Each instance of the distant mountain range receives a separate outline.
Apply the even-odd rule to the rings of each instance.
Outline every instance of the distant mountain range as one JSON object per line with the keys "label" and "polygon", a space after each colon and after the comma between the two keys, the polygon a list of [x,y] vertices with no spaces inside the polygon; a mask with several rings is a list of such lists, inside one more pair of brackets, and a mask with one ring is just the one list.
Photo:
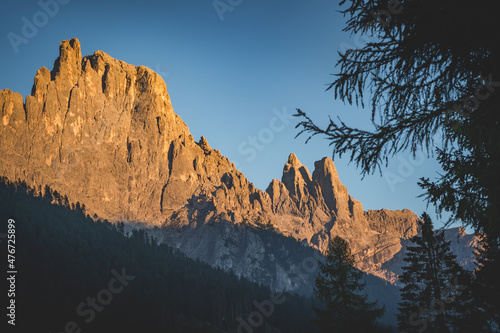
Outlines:
{"label": "distant mountain range", "polygon": [[[179,248],[188,255],[277,289],[300,290],[309,295],[312,290],[312,272],[303,272],[293,279],[289,272],[303,264],[308,256],[294,257],[303,248],[308,248],[309,258],[316,251],[324,251],[332,236],[339,235],[348,241],[356,257],[358,269],[395,284],[401,271],[402,259],[410,238],[419,232],[418,217],[408,209],[390,211],[385,209],[364,211],[360,202],[351,197],[339,178],[333,161],[327,157],[315,162],[313,174],[291,153],[285,164],[281,180],[273,179],[265,191],[255,188],[235,166],[216,149],[212,149],[205,138],[195,141],[187,126],[173,110],[165,83],[159,75],[146,67],[129,65],[100,51],[82,58],[79,40],[73,39],[60,43],[60,53],[51,72],[44,67],[37,71],[31,95],[24,97],[7,89],[0,92],[0,158],[0,175],[12,181],[20,180],[34,188],[48,186],[73,202],[83,204],[87,214],[114,222],[127,222],[127,228],[146,228],[157,240]],[[473,269],[473,249],[477,242],[476,237],[458,229],[445,231],[460,262],[469,269]],[[272,235],[280,235],[295,239],[292,245],[276,246]]]}

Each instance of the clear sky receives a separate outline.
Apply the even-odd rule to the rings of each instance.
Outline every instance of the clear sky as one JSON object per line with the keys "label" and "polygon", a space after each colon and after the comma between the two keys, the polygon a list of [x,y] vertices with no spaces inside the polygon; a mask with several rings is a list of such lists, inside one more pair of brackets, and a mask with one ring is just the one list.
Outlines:
{"label": "clear sky", "polygon": [[[339,52],[348,45],[361,46],[364,39],[342,32],[346,20],[339,12],[338,1],[232,0],[94,1],[71,0],[9,1],[3,0],[0,15],[0,89],[8,88],[25,95],[30,93],[36,70],[43,66],[52,69],[60,41],[76,37],[81,41],[83,56],[101,50],[118,59],[136,65],[144,65],[158,72],[166,82],[175,112],[186,122],[195,138],[205,136],[211,146],[229,158],[258,188],[265,190],[272,178],[281,179],[282,170],[289,154],[293,152],[312,174],[315,161],[333,154],[328,142],[318,137],[305,144],[305,135],[296,139],[298,118],[290,117],[300,107],[319,123],[326,123],[328,116],[339,117],[351,125],[367,129],[371,128],[370,111],[346,105],[335,100],[332,92],[325,92],[326,85],[332,81]],[[362,202],[364,209],[410,209],[420,215],[426,208],[426,203],[417,196],[423,192],[416,183],[421,176],[435,178],[440,167],[432,158],[414,159],[406,152],[393,159],[382,175],[378,173],[362,178],[359,170],[345,159],[334,159],[341,180],[352,196]],[[20,43],[11,42],[14,34],[23,39]],[[434,209],[431,205],[427,210],[432,215]]]}

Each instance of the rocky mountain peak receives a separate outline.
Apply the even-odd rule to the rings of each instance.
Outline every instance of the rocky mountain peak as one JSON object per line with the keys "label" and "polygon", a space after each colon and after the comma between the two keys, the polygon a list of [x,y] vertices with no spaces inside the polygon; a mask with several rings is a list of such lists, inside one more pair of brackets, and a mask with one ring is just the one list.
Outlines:
{"label": "rocky mountain peak", "polygon": [[292,153],[289,156],[288,160],[283,169],[282,181],[285,186],[289,191],[290,195],[295,196],[299,200],[307,198],[309,194],[312,181],[312,177],[308,170],[305,166],[301,164],[296,155]]}
{"label": "rocky mountain peak", "polygon": [[313,179],[330,178],[332,181],[332,185],[336,187],[340,187],[342,185],[339,178],[336,168],[333,161],[329,157],[325,157],[320,160],[315,162],[314,165],[315,166],[313,174]]}
{"label": "rocky mountain peak", "polygon": [[14,181],[21,179],[30,187],[48,186],[73,202],[85,205],[87,214],[111,221],[135,222],[180,229],[188,225],[193,228],[219,222],[258,226],[269,228],[323,251],[332,237],[338,235],[348,240],[361,268],[367,271],[380,269],[380,265],[400,249],[400,239],[413,236],[417,231],[417,216],[409,211],[364,211],[360,202],[351,197],[339,178],[333,161],[326,157],[315,163],[313,176],[294,154],[290,154],[284,166],[281,181],[274,179],[265,192],[255,188],[235,166],[217,150],[211,148],[204,136],[196,143],[186,125],[173,110],[165,82],[157,73],[143,66],[135,66],[115,59],[100,50],[82,58],[79,40],[73,39],[61,43],[59,56],[52,71],[44,67],[37,71],[31,95],[26,96],[25,104],[22,96],[9,90],[0,91],[0,175]]}
{"label": "rocky mountain peak", "polygon": [[211,150],[211,148],[209,144],[208,143],[207,139],[203,136],[201,136],[200,141],[199,139],[198,145],[202,148],[205,153],[209,153]]}
{"label": "rocky mountain peak", "polygon": [[324,157],[323,159],[315,162],[315,168],[313,174],[313,178],[320,186],[326,204],[330,210],[335,212],[339,216],[346,217],[347,214],[345,208],[349,207],[348,204],[349,197],[347,192],[347,188],[343,185],[341,183],[334,164],[330,158]]}
{"label": "rocky mountain peak", "polygon": [[71,79],[75,80],[80,74],[82,69],[82,57],[80,43],[78,39],[74,38],[73,39],[61,42],[60,44],[59,53],[60,53],[54,64],[54,68],[52,72],[52,78],[56,78]]}
{"label": "rocky mountain peak", "polygon": [[51,72],[44,67],[37,71],[31,95],[26,96],[26,104],[20,95],[6,90],[2,91],[0,99],[0,109],[4,117],[0,132],[3,145],[0,149],[0,154],[5,161],[0,167],[1,174],[12,180],[23,179],[31,186],[47,185],[68,197],[70,201],[84,203],[89,213],[113,221],[142,221],[148,223],[159,223],[169,216],[162,212],[162,190],[172,173],[172,165],[167,158],[183,145],[196,146],[185,123],[173,111],[163,78],[144,66],[134,66],[115,59],[100,50],[82,59],[79,40],[74,39],[60,43],[60,54]]}
{"label": "rocky mountain peak", "polygon": [[288,160],[285,166],[286,167],[287,165],[299,167],[302,166],[302,165],[295,154],[293,153],[291,153],[288,158]]}

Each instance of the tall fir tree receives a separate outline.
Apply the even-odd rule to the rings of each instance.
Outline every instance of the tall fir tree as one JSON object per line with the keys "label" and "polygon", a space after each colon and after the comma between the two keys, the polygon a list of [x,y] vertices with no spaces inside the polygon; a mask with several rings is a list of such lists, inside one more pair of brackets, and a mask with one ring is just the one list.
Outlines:
{"label": "tall fir tree", "polygon": [[337,236],[332,239],[326,252],[324,262],[319,262],[320,271],[316,277],[314,294],[323,304],[323,308],[313,307],[316,314],[316,320],[321,332],[326,332],[330,333],[339,332],[371,332],[381,330],[377,326],[375,322],[378,317],[382,316],[384,309],[377,306],[376,302],[367,302],[367,296],[362,294],[365,284],[360,281],[362,273],[354,267],[355,262],[354,257],[351,253],[348,242]]}
{"label": "tall fir tree", "polygon": [[[460,222],[488,238],[487,258],[493,258],[500,253],[500,144],[500,92],[500,49],[497,13],[494,9],[495,1],[483,1],[472,11],[470,1],[442,0],[394,1],[366,0],[340,0],[341,12],[348,18],[344,30],[367,42],[362,45],[344,50],[340,54],[336,66],[335,80],[328,87],[334,94],[335,98],[352,105],[370,108],[373,128],[358,128],[333,115],[322,126],[301,110],[296,114],[301,120],[297,125],[301,132],[308,135],[307,141],[318,134],[329,140],[335,156],[345,155],[359,167],[364,175],[383,170],[392,158],[403,152],[410,151],[414,157],[420,150],[428,154],[435,149],[437,160],[443,170],[436,179],[420,178],[419,186],[424,189],[423,196],[441,212],[450,213],[450,222]],[[485,308],[498,309],[498,294],[500,290],[500,279],[495,275],[487,277],[486,272],[496,273],[496,269],[487,268],[482,274],[489,284],[481,298]],[[405,179],[391,179],[396,183]]]}
{"label": "tall fir tree", "polygon": [[399,304],[398,325],[401,332],[456,332],[466,324],[463,319],[470,308],[469,281],[470,275],[457,263],[456,256],[450,251],[450,242],[445,240],[444,230],[434,230],[432,221],[428,214],[424,212],[420,220],[421,233],[410,239],[416,246],[408,246],[404,262],[408,263],[403,268],[403,274],[398,278],[404,286],[401,290],[401,296],[402,300]]}
{"label": "tall fir tree", "polygon": [[471,290],[473,301],[471,308],[465,319],[474,332],[480,333],[483,332],[500,332],[500,290],[497,288],[498,284],[498,278],[500,274],[500,259],[499,246],[498,242],[492,241],[482,235],[481,241],[476,253],[477,268],[475,272]]}

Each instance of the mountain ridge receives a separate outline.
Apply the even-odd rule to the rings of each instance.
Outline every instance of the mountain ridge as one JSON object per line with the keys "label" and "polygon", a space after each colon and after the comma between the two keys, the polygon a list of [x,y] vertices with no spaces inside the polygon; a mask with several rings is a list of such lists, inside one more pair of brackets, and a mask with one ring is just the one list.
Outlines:
{"label": "mountain ridge", "polygon": [[24,102],[22,96],[7,89],[0,92],[0,140],[4,143],[0,148],[0,155],[5,162],[0,165],[0,175],[14,181],[20,179],[32,187],[49,186],[74,202],[84,204],[89,215],[115,222],[123,221],[176,229],[201,227],[209,223],[218,222],[267,227],[324,252],[331,237],[338,235],[346,239],[356,257],[358,268],[390,281],[392,276],[380,267],[402,249],[402,241],[418,234],[418,217],[409,210],[390,211],[385,209],[364,211],[361,202],[353,198],[341,182],[333,161],[326,156],[315,163],[312,175],[293,152],[285,163],[281,180],[273,179],[265,191],[258,189],[225,157],[202,137],[195,142],[187,126],[173,110],[165,82],[157,73],[143,66],[134,66],[115,59],[100,50],[82,58],[79,40],[73,39],[61,42],[59,55],[51,72],[44,67],[37,71],[31,93]]}

